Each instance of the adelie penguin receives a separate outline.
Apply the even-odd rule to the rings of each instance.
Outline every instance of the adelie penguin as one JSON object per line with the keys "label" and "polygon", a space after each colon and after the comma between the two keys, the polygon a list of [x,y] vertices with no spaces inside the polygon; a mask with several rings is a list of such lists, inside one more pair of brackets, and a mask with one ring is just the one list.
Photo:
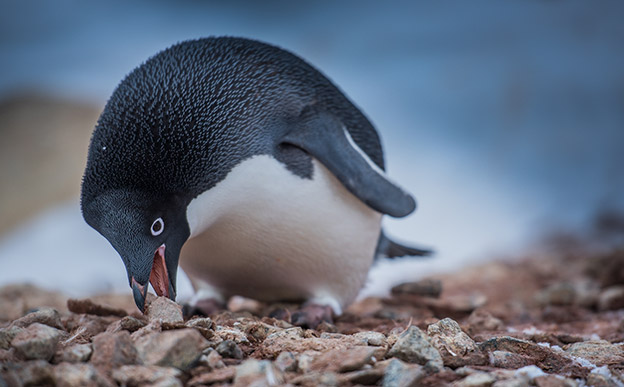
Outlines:
{"label": "adelie penguin", "polygon": [[381,230],[381,215],[403,217],[415,210],[415,200],[385,175],[383,154],[378,134],[369,121],[325,76],[297,56],[279,48],[256,41],[237,38],[208,38],[179,43],[157,54],[128,74],[110,97],[93,133],[81,193],[81,207],[86,222],[109,240],[124,262],[137,307],[143,311],[149,282],[158,295],[175,299],[178,264],[185,270],[196,292],[191,304],[208,309],[235,294],[266,301],[303,301],[305,306],[293,316],[294,323],[311,326],[340,312],[355,298],[364,283],[375,256],[422,255],[428,251],[402,246],[386,238]]}

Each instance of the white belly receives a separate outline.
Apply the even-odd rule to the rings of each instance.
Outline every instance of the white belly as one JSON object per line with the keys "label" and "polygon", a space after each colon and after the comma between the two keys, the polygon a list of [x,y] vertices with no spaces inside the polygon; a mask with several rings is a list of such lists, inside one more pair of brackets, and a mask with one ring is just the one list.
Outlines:
{"label": "white belly", "polygon": [[180,263],[198,292],[215,297],[238,295],[269,301],[286,300],[305,300],[330,305],[338,313],[355,298],[363,284],[373,260],[380,229],[381,214],[372,210],[345,189],[341,183],[320,163],[314,159],[313,180],[297,177],[271,156],[263,155],[248,159],[233,169],[223,181],[191,202],[186,212],[192,235],[181,251]]}

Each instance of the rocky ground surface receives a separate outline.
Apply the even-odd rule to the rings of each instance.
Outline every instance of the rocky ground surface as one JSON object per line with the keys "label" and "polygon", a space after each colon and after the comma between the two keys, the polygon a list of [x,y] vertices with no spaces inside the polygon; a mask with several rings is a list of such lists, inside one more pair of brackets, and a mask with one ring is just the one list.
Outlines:
{"label": "rocky ground surface", "polygon": [[183,318],[181,307],[165,298],[153,298],[145,316],[137,312],[130,296],[104,296],[74,301],[27,285],[0,288],[0,385],[197,386],[212,385],[263,386],[267,385],[338,386],[363,385],[406,386],[624,386],[624,249],[603,253],[561,252],[510,262],[495,262],[395,287],[390,298],[366,298],[353,305],[332,324],[324,323],[313,330],[292,326],[289,322],[266,317],[277,308],[296,308],[292,305],[267,305],[241,298],[230,299],[227,310],[209,317]]}

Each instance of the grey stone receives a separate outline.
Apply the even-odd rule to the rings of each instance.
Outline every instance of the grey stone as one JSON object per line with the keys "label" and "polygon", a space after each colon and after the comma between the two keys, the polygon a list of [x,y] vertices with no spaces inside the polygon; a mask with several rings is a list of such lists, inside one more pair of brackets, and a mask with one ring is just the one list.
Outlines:
{"label": "grey stone", "polygon": [[487,373],[483,372],[475,372],[458,381],[453,383],[452,386],[463,387],[488,387],[492,385],[496,380],[493,376]]}
{"label": "grey stone", "polygon": [[462,331],[458,323],[450,318],[446,318],[428,326],[427,333],[433,346],[437,349],[442,358],[445,365],[452,368],[460,367],[466,365],[483,365],[487,363],[487,358],[480,350],[476,344],[466,333]]}
{"label": "grey stone", "polygon": [[400,284],[391,289],[392,294],[410,294],[436,298],[439,297],[442,291],[442,283],[440,280],[432,279],[423,279],[418,281]]}
{"label": "grey stone", "polygon": [[32,323],[30,326],[16,335],[11,342],[11,344],[19,355],[27,359],[37,359],[50,360],[54,355],[59,341],[65,333],[55,328],[39,323]]}
{"label": "grey stone", "polygon": [[284,383],[284,378],[282,373],[271,361],[265,360],[248,359],[240,365],[236,367],[236,372],[234,380],[234,383],[238,385],[250,385],[253,383],[264,382],[261,384],[272,385],[280,385]]}
{"label": "grey stone", "polygon": [[138,365],[127,365],[116,369],[113,371],[112,376],[115,381],[121,385],[131,386],[148,385],[157,385],[182,386],[180,379],[182,376],[182,372],[176,368],[168,367],[161,367],[152,365],[148,366]]}
{"label": "grey stone", "polygon": [[225,368],[225,364],[224,364],[222,356],[215,350],[211,348],[210,352],[206,355],[206,364],[212,369],[216,369]]}
{"label": "grey stone", "polygon": [[15,337],[16,335],[24,330],[24,328],[13,326],[6,328],[0,328],[0,349],[8,350],[11,346],[11,342]]}
{"label": "grey stone", "polygon": [[409,363],[417,363],[425,366],[433,370],[439,370],[443,368],[443,360],[438,351],[430,342],[428,337],[417,327],[412,325],[404,332],[399,336],[396,342],[387,354],[390,357],[395,357]]}
{"label": "grey stone", "polygon": [[216,350],[221,356],[226,358],[241,359],[243,358],[243,353],[239,346],[232,340],[225,340],[219,344],[216,348]]}
{"label": "grey stone", "polygon": [[182,307],[178,304],[166,297],[157,297],[152,303],[147,306],[146,314],[150,322],[157,321],[170,324],[182,323],[184,322],[182,310]]}
{"label": "grey stone", "polygon": [[285,351],[278,355],[275,361],[276,366],[283,372],[297,372],[297,361],[294,355],[291,352]]}
{"label": "grey stone", "polygon": [[61,321],[61,317],[59,312],[55,309],[48,307],[42,307],[14,321],[11,325],[19,327],[26,327],[34,323],[38,323],[46,325],[61,330],[65,329]]}
{"label": "grey stone", "polygon": [[607,288],[603,290],[599,296],[598,303],[598,308],[602,311],[609,310],[624,309],[624,285],[616,285]]}
{"label": "grey stone", "polygon": [[136,364],[140,361],[137,350],[131,340],[129,332],[124,331],[114,333],[104,332],[99,334],[93,338],[93,352],[91,356],[91,363],[97,366],[101,366],[105,368],[112,368],[124,365]]}
{"label": "grey stone", "polygon": [[387,387],[406,387],[417,386],[419,381],[426,376],[426,372],[424,371],[422,366],[416,365],[409,365],[397,359],[392,359],[387,366],[382,381],[382,386]]}
{"label": "grey stone", "polygon": [[371,331],[366,331],[364,332],[359,332],[353,335],[357,339],[368,345],[375,346],[387,346],[387,338],[383,333]]}
{"label": "grey stone", "polygon": [[609,365],[624,364],[624,348],[621,346],[615,345],[603,340],[579,342],[570,345],[566,348],[565,352],[570,355],[577,357],[583,358],[598,366]]}
{"label": "grey stone", "polygon": [[382,348],[366,346],[358,346],[348,349],[335,349],[324,352],[313,361],[311,367],[312,370],[318,370],[338,372],[342,373],[352,371],[359,370],[367,364],[371,364],[378,358],[382,358],[386,351]]}
{"label": "grey stone", "polygon": [[189,369],[199,358],[202,354],[203,349],[207,347],[207,342],[200,333],[193,329],[185,328],[186,329],[173,330],[149,334],[138,339],[136,343],[136,347],[143,362],[148,365],[155,365],[173,367],[183,370]]}
{"label": "grey stone", "polygon": [[81,364],[61,363],[54,367],[53,372],[54,379],[56,386],[61,387],[88,386],[111,387],[115,385],[104,376],[91,364]]}
{"label": "grey stone", "polygon": [[11,378],[7,378],[7,384],[10,386],[14,385],[19,386],[36,386],[53,385],[54,382],[52,366],[45,360],[35,360],[31,361],[27,361],[22,363],[17,363],[11,375],[6,375]]}
{"label": "grey stone", "polygon": [[114,322],[107,327],[106,332],[114,333],[119,331],[124,330],[128,331],[132,333],[146,326],[146,323],[134,317],[130,316],[126,316],[121,319]]}
{"label": "grey stone", "polygon": [[59,354],[55,357],[55,361],[62,362],[75,363],[86,362],[90,357],[92,353],[92,348],[91,344],[76,344],[66,348]]}

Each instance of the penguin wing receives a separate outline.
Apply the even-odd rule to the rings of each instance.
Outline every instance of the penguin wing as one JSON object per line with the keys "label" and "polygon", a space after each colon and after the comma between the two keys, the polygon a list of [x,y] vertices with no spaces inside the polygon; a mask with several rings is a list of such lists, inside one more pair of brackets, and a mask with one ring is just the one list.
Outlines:
{"label": "penguin wing", "polygon": [[301,148],[324,164],[341,182],[350,192],[375,211],[395,217],[403,217],[414,211],[416,207],[416,203],[413,197],[387,178],[384,171],[371,161],[369,157],[357,146],[340,120],[327,112],[310,108],[305,110],[290,131],[281,139],[282,143],[290,144]]}

